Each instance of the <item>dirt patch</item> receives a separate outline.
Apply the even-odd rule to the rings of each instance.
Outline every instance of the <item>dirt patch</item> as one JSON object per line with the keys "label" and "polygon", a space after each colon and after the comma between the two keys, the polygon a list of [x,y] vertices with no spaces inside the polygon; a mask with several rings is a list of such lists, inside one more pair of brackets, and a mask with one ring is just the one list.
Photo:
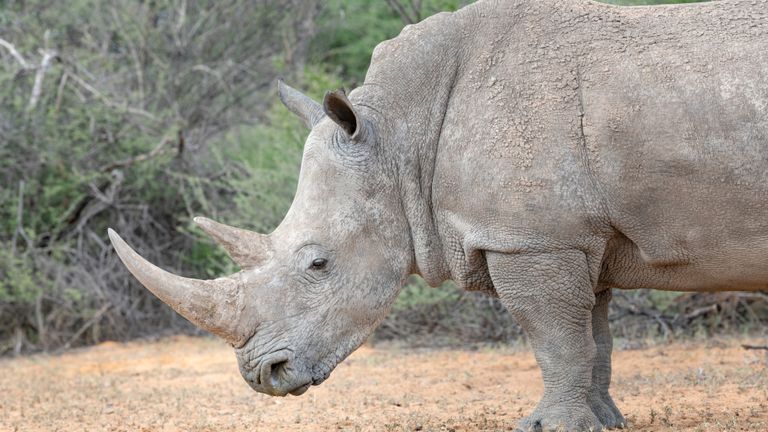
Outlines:
{"label": "dirt patch", "polygon": [[[286,430],[326,431],[331,430],[392,431],[408,430],[443,431],[511,430],[519,418],[532,409],[542,392],[541,376],[531,353],[521,349],[466,351],[423,351],[363,347],[337,368],[328,381],[301,397],[271,398],[252,392],[239,375],[232,349],[213,339],[178,337],[151,343],[106,344],[60,356],[42,356],[0,361],[0,430],[91,430],[162,431],[181,430],[204,431],[235,430],[261,431]],[[630,422],[630,431],[716,431],[725,430],[768,431],[768,371],[764,352],[742,350],[735,339],[694,344],[675,344],[640,350],[619,351],[615,355],[613,394]]]}

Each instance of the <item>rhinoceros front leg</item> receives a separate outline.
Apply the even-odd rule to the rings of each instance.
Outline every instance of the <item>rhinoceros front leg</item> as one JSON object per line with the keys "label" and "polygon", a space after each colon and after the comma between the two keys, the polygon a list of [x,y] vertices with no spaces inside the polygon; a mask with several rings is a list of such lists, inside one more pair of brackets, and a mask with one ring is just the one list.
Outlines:
{"label": "rhinoceros front leg", "polygon": [[546,254],[509,254],[487,253],[486,257],[493,284],[502,302],[527,333],[543,376],[544,394],[533,413],[519,422],[518,431],[599,431],[603,427],[590,407],[587,397],[590,391],[596,349],[591,327],[592,311],[595,300],[589,276],[585,255],[579,251],[559,251]]}
{"label": "rhinoceros front leg", "polygon": [[592,332],[597,351],[592,374],[592,386],[588,395],[588,401],[593,411],[603,425],[608,428],[623,428],[627,423],[608,392],[611,380],[611,357],[613,342],[608,319],[608,306],[612,296],[610,288],[596,294],[596,301],[592,313]]}

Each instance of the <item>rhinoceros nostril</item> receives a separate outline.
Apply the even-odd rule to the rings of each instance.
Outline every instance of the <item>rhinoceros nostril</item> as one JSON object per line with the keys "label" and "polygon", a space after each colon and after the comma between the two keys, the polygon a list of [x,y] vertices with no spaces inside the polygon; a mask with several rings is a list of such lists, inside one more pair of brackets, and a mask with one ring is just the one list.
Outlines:
{"label": "rhinoceros nostril", "polygon": [[269,394],[283,396],[286,392],[280,389],[279,389],[281,381],[285,381],[288,375],[287,370],[290,361],[290,357],[285,352],[265,362],[259,372],[260,384],[268,395]]}
{"label": "rhinoceros nostril", "polygon": [[280,380],[286,376],[286,369],[288,365],[288,360],[274,363],[271,366],[270,377],[273,385],[276,385]]}

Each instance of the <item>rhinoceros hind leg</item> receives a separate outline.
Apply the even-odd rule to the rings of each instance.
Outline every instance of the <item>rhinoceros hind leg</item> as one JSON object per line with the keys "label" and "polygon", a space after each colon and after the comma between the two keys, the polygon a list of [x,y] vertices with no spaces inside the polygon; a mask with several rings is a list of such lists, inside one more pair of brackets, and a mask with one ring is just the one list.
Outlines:
{"label": "rhinoceros hind leg", "polygon": [[611,356],[613,343],[608,320],[608,306],[612,296],[610,287],[596,294],[596,302],[592,312],[592,332],[597,351],[592,373],[592,386],[588,395],[588,402],[594,413],[605,427],[612,429],[626,427],[626,421],[617,407],[609,393],[609,388],[611,380]]}
{"label": "rhinoceros hind leg", "polygon": [[489,270],[495,289],[505,306],[526,332],[542,372],[544,383],[544,395],[532,414],[518,422],[518,431],[562,431],[567,432],[602,431],[602,425],[588,403],[587,398],[591,385],[593,367],[596,350],[591,327],[591,314],[595,299],[585,256],[582,251],[570,250],[543,254],[537,253],[502,254],[488,252],[486,256]]}

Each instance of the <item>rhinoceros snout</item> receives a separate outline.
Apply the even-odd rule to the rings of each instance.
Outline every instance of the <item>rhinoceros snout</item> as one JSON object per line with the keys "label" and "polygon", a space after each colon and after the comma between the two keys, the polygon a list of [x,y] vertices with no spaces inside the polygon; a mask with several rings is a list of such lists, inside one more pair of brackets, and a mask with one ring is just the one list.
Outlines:
{"label": "rhinoceros snout", "polygon": [[296,370],[296,366],[291,353],[278,353],[262,361],[260,365],[256,368],[247,370],[241,369],[241,372],[244,378],[255,391],[273,396],[285,396],[288,394],[298,396],[306,392],[312,383],[312,380],[303,378]]}

